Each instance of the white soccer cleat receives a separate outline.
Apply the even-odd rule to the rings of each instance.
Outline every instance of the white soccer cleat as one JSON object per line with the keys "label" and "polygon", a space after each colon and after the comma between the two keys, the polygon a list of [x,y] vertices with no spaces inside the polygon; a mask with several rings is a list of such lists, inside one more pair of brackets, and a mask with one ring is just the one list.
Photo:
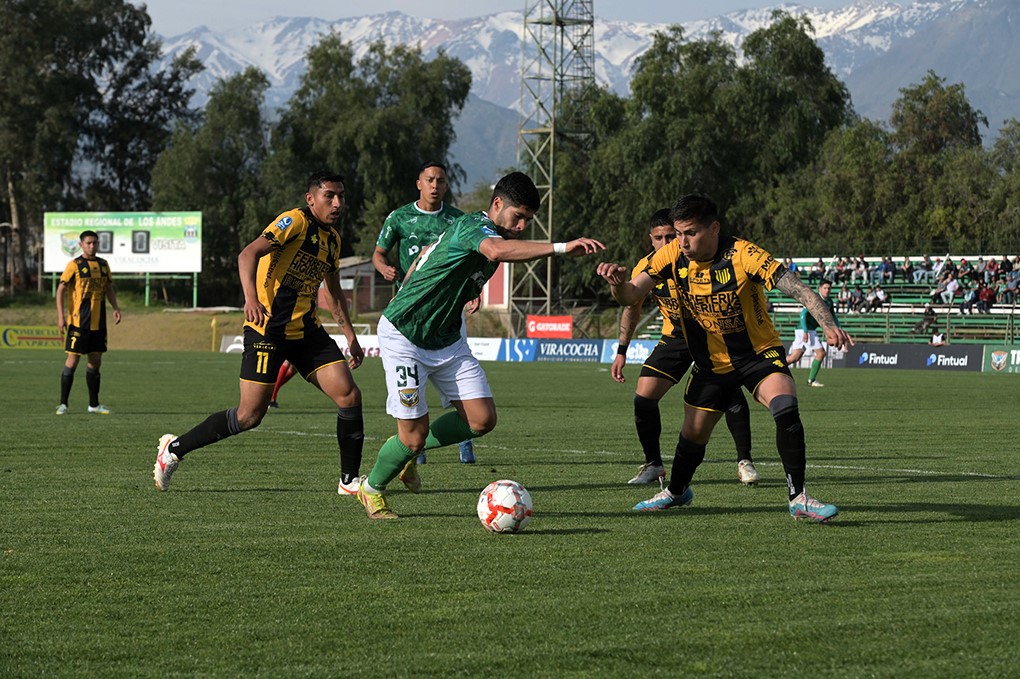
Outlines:
{"label": "white soccer cleat", "polygon": [[738,462],[738,478],[741,483],[748,486],[753,486],[758,484],[760,478],[758,473],[751,460],[743,459]]}
{"label": "white soccer cleat", "polygon": [[359,490],[363,481],[368,477],[364,476],[360,476],[353,479],[348,483],[346,485],[341,479],[338,485],[337,491],[340,496],[357,496]]}
{"label": "white soccer cleat", "polygon": [[161,437],[159,442],[158,451],[153,473],[155,484],[157,489],[164,492],[168,490],[172,476],[177,469],[180,463],[179,458],[169,451],[169,445],[178,437],[171,434],[166,434]]}
{"label": "white soccer cleat", "polygon": [[87,410],[88,413],[96,414],[100,414],[107,415],[113,412],[104,405],[100,404],[94,407],[90,405]]}
{"label": "white soccer cleat", "polygon": [[67,414],[68,410],[68,406],[64,404],[60,404],[56,409],[55,415],[63,415]]}
{"label": "white soccer cleat", "polygon": [[825,386],[825,385],[817,381],[808,381],[808,385],[809,387],[813,387],[820,388]]}
{"label": "white soccer cleat", "polygon": [[660,482],[665,479],[666,473],[663,464],[645,463],[639,467],[637,475],[628,481],[628,484],[637,485],[641,485],[650,484],[654,482]]}

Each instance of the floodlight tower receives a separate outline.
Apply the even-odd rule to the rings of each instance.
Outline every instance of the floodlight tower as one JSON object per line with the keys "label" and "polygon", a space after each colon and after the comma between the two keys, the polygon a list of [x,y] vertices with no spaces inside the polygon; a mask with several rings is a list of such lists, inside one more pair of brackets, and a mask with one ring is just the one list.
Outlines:
{"label": "floodlight tower", "polygon": [[[518,138],[518,161],[532,177],[540,193],[542,205],[531,225],[527,237],[537,241],[552,242],[554,232],[553,211],[556,141],[568,137],[577,138],[583,143],[590,138],[586,105],[594,85],[594,21],[592,0],[526,0],[522,57],[521,121]],[[549,259],[511,265],[510,320],[511,330],[517,337],[523,334],[527,314],[549,314],[552,310],[552,267]],[[569,97],[572,102],[570,119],[564,115],[562,104]]]}

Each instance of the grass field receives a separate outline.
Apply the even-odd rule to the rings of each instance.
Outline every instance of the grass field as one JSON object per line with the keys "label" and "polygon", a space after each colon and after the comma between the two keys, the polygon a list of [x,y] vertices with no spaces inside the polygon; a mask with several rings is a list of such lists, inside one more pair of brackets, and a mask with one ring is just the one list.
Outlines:
{"label": "grass field", "polygon": [[[800,393],[809,450],[809,489],[841,507],[832,525],[800,524],[789,519],[771,418],[757,407],[752,422],[762,486],[745,489],[736,482],[731,440],[721,428],[695,481],[693,506],[650,516],[629,511],[654,490],[625,484],[640,462],[631,417],[632,384],[616,385],[602,365],[486,364],[499,407],[500,424],[476,445],[479,465],[460,465],[454,449],[433,452],[423,472],[428,492],[420,497],[394,490],[390,501],[402,520],[371,523],[356,500],[336,496],[335,416],[322,395],[294,380],[259,429],[189,455],[166,495],[154,491],[151,474],[156,442],[163,432],[181,433],[211,412],[235,404],[238,357],[207,353],[112,351],[103,367],[103,398],[113,416],[85,416],[85,378],[80,370],[68,416],[56,417],[60,352],[7,351],[0,360],[0,676],[224,676],[791,677],[1016,677],[1020,671],[1020,447],[1016,417],[1020,380],[1013,376],[854,370],[823,372],[827,387]],[[513,478],[531,489],[537,517],[523,535],[490,536],[473,515],[477,493],[495,478]],[[366,401],[366,472],[394,424],[383,412],[382,364],[371,358],[356,374]],[[680,411],[679,392],[664,401],[664,450],[672,450]]]}

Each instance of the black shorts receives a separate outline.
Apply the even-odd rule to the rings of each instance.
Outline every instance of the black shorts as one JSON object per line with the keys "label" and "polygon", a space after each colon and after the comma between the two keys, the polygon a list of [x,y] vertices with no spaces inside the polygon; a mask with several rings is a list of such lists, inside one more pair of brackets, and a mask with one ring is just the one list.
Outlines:
{"label": "black shorts", "polygon": [[681,338],[663,336],[656,345],[651,354],[643,364],[639,377],[652,377],[669,380],[674,384],[678,384],[691,365],[692,359],[685,340]]}
{"label": "black shorts", "polygon": [[92,353],[103,353],[107,351],[107,332],[105,326],[95,330],[70,325],[66,327],[65,346],[65,351],[72,354],[85,355]]}
{"label": "black shorts", "polygon": [[761,382],[772,374],[781,373],[793,377],[786,363],[786,352],[782,345],[761,351],[754,360],[741,362],[731,373],[720,374],[695,366],[685,388],[684,399],[685,404],[703,410],[726,411],[733,402],[732,392],[744,387],[753,395]]}
{"label": "black shorts", "polygon": [[244,346],[240,374],[240,380],[270,385],[275,384],[279,370],[284,361],[289,361],[305,379],[316,370],[331,363],[345,362],[345,357],[336,343],[323,328],[319,327],[307,333],[305,338],[297,340],[273,340],[262,335],[252,328],[244,327]]}

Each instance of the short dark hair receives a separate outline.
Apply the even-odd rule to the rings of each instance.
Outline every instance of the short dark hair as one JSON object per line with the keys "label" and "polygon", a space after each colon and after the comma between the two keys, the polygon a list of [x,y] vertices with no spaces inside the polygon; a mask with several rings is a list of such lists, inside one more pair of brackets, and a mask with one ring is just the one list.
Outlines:
{"label": "short dark hair", "polygon": [[541,199],[537,188],[529,176],[521,172],[513,172],[499,179],[494,189],[490,202],[490,206],[497,196],[502,198],[513,206],[524,207],[537,211],[540,207]]}
{"label": "short dark hair", "polygon": [[670,218],[670,208],[664,208],[659,210],[658,210],[651,215],[649,222],[649,230],[650,230],[663,226],[673,226],[673,222]]}
{"label": "short dark hair", "polygon": [[308,179],[307,186],[307,190],[311,191],[315,188],[319,188],[325,183],[345,183],[343,176],[330,170],[322,169],[311,174]]}
{"label": "short dark hair", "polygon": [[442,163],[438,161],[432,160],[428,160],[421,165],[419,169],[419,175],[429,168],[434,167],[441,169],[444,173],[448,173],[447,167]]}
{"label": "short dark hair", "polygon": [[701,194],[688,194],[678,199],[670,211],[670,221],[674,223],[679,222],[694,221],[702,225],[708,225],[718,219],[718,212],[716,204],[709,198]]}
{"label": "short dark hair", "polygon": [[91,230],[86,230],[81,233],[79,237],[79,241],[83,241],[87,237],[92,237],[98,239],[98,235],[95,231]]}

